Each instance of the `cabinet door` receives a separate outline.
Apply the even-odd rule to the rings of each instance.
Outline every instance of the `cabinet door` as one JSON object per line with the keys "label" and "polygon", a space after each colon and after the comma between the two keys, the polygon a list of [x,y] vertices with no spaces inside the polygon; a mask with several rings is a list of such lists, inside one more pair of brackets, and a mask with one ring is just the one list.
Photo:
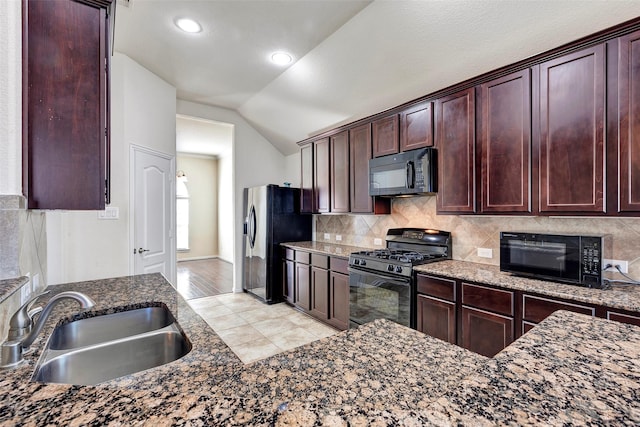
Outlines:
{"label": "cabinet door", "polygon": [[314,208],[313,204],[314,202],[314,185],[313,181],[314,177],[314,163],[313,159],[314,145],[309,143],[301,148],[301,202],[300,209],[302,213],[312,213]]}
{"label": "cabinet door", "polygon": [[108,132],[108,24],[106,9],[74,1],[26,1],[24,9],[23,81],[24,163],[24,189],[31,209],[104,210],[107,192]]}
{"label": "cabinet door", "polygon": [[283,295],[286,301],[291,304],[295,303],[294,295],[295,277],[295,263],[289,259],[283,261]]}
{"label": "cabinet door", "polygon": [[373,147],[373,156],[377,157],[391,154],[399,153],[399,144],[398,115],[394,113],[394,115],[379,119],[372,123]]}
{"label": "cabinet door", "polygon": [[429,335],[456,345],[455,310],[455,303],[434,298],[426,295],[418,294],[417,299],[417,329],[422,332]]}
{"label": "cabinet door", "polygon": [[475,130],[475,90],[471,88],[436,101],[436,146],[438,150],[438,178],[437,209],[438,213],[471,213],[475,211],[475,168],[474,164]]}
{"label": "cabinet door", "polygon": [[358,213],[369,213],[373,211],[372,198],[369,194],[369,161],[372,157],[371,140],[371,124],[366,124],[350,130],[350,174],[351,178],[350,183],[350,200],[351,212]]}
{"label": "cabinet door", "polygon": [[349,326],[349,277],[348,275],[330,271],[329,290],[329,323],[341,330],[346,330]]}
{"label": "cabinet door", "polygon": [[315,267],[311,267],[311,290],[310,294],[311,298],[310,305],[310,314],[322,320],[327,320],[329,316],[329,275],[328,270]]}
{"label": "cabinet door", "polygon": [[400,151],[404,151],[431,146],[433,146],[433,118],[432,102],[421,103],[405,110],[400,113]]}
{"label": "cabinet door", "polygon": [[481,213],[531,212],[530,192],[531,186],[531,97],[530,70],[527,69],[481,85],[480,147],[481,165]]}
{"label": "cabinet door", "polygon": [[294,304],[305,311],[309,311],[310,307],[310,266],[307,264],[303,264],[296,262],[295,265],[295,269]]}
{"label": "cabinet door", "polygon": [[507,346],[513,341],[514,333],[513,318],[500,315],[464,306],[462,308],[462,347],[477,353],[488,357],[492,357]]}
{"label": "cabinet door", "polygon": [[331,212],[338,213],[349,213],[349,176],[350,172],[349,167],[349,140],[348,131],[344,131],[330,138],[331,144],[330,148],[331,160],[331,181],[330,185],[331,191]]}
{"label": "cabinet door", "polygon": [[540,212],[585,212],[604,213],[605,165],[604,121],[605,117],[605,62],[604,45],[599,45],[540,64],[540,142],[539,151],[540,179],[539,194]]}
{"label": "cabinet door", "polygon": [[640,212],[640,30],[619,39],[618,89],[619,107],[619,193],[619,212]]}
{"label": "cabinet door", "polygon": [[320,213],[326,213],[330,212],[330,142],[329,137],[321,140],[314,142],[314,199],[315,197],[314,211]]}

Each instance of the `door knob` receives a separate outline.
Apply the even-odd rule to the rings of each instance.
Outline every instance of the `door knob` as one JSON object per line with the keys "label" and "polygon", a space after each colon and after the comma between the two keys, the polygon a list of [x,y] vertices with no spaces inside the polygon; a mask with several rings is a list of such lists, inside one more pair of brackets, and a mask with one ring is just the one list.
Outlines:
{"label": "door knob", "polygon": [[[145,252],[149,252],[151,250],[145,249],[144,250],[141,246],[137,251],[137,253],[141,254]],[[134,249],[134,254],[136,253],[136,249]]]}

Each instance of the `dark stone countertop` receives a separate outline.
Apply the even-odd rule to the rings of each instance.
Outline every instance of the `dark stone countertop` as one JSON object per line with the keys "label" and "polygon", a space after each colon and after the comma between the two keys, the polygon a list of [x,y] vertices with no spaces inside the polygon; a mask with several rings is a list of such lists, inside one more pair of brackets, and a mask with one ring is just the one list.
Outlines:
{"label": "dark stone countertop", "polygon": [[[67,290],[81,290],[99,302],[95,310],[148,302],[163,302],[168,306],[193,344],[193,350],[183,358],[169,364],[93,386],[52,385],[30,382],[30,377],[45,340],[41,337],[34,345],[35,351],[26,357],[28,364],[14,371],[2,371],[0,384],[4,393],[0,406],[0,425],[333,425],[402,424],[425,425],[485,425],[638,424],[640,411],[640,328],[568,312],[557,312],[493,358],[489,359],[391,322],[381,319],[245,366],[159,274],[152,274],[49,287],[55,293]],[[58,320],[77,311],[74,303],[65,303],[56,308],[42,335],[47,337]]]}

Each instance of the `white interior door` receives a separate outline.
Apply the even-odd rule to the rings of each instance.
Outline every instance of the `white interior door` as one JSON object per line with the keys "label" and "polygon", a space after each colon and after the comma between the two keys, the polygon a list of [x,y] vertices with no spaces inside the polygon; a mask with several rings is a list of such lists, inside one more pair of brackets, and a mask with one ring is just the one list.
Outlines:
{"label": "white interior door", "polygon": [[132,200],[134,229],[132,243],[134,274],[142,274],[160,272],[171,282],[175,284],[175,267],[176,261],[174,236],[175,196],[174,163],[175,159],[166,155],[137,147],[132,147],[133,183]]}

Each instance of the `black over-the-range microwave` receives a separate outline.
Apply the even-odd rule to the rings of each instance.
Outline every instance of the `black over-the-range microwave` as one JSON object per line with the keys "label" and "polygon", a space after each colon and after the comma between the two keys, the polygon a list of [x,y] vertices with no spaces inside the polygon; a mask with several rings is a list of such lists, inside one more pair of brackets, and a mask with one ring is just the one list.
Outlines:
{"label": "black over-the-range microwave", "polygon": [[395,154],[374,158],[369,161],[369,170],[370,182],[369,191],[371,196],[403,196],[433,193],[437,191],[437,163],[436,148],[423,148]]}
{"label": "black over-the-range microwave", "polygon": [[545,234],[519,232],[500,232],[500,270],[520,275],[594,288],[601,288],[603,284],[602,275],[603,258],[611,256],[611,236],[567,235]]}

